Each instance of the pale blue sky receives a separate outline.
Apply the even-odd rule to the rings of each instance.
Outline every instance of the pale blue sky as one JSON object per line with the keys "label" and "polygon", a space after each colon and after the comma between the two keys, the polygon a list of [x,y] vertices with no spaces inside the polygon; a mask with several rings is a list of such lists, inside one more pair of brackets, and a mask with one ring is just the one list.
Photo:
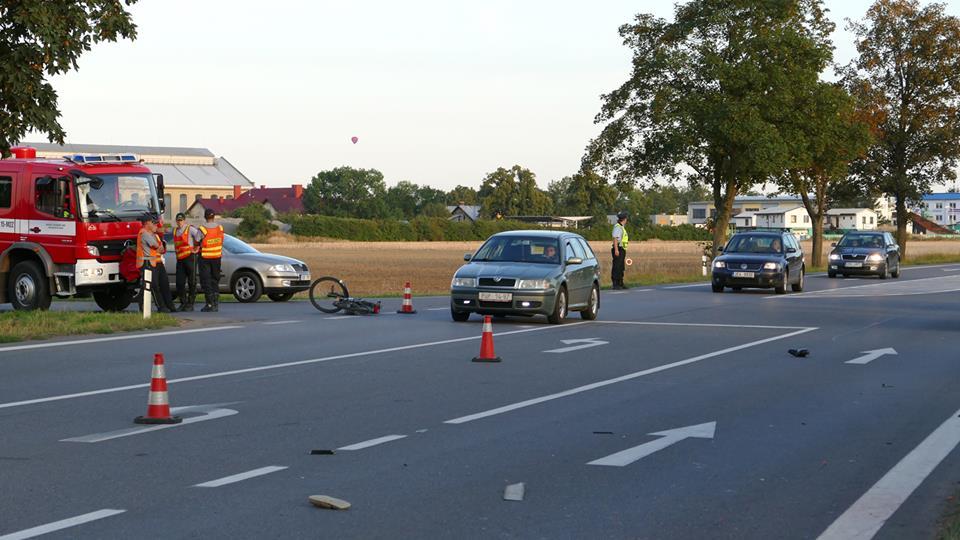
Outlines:
{"label": "pale blue sky", "polygon": [[[257,184],[278,185],[307,182],[318,171],[341,165],[380,169],[391,186],[401,179],[448,189],[459,183],[478,187],[484,175],[500,166],[522,165],[536,172],[540,186],[577,171],[585,145],[599,131],[593,120],[600,107],[599,95],[620,85],[629,73],[629,52],[622,44],[616,29],[641,11],[670,18],[673,2],[606,0],[599,1],[545,0],[466,2],[431,0],[250,1],[246,0],[142,0],[132,8],[140,32],[137,41],[100,45],[80,60],[80,70],[55,79],[69,143],[84,143],[206,147],[228,159]],[[837,61],[846,62],[854,53],[851,37],[843,30],[845,17],[860,18],[870,3],[864,0],[827,0],[838,29],[835,39]],[[959,1],[948,3],[948,12],[958,14]]]}

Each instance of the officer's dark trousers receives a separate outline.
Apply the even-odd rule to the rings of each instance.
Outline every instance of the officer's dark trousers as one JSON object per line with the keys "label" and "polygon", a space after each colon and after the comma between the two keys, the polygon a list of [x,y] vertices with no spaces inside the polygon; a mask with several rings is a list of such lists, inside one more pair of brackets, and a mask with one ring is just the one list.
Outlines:
{"label": "officer's dark trousers", "polygon": [[611,274],[612,282],[613,286],[622,286],[624,277],[626,253],[626,249],[621,247],[619,250],[619,256],[615,254],[613,248],[611,248],[611,254],[613,258]]}
{"label": "officer's dark trousers", "polygon": [[[162,262],[151,268],[151,286],[150,284],[151,293],[155,299],[157,305],[162,309],[167,309],[171,311],[175,309],[169,285],[169,278]],[[143,269],[147,268],[146,264]]]}
{"label": "officer's dark trousers", "polygon": [[220,278],[221,262],[221,258],[211,259],[207,259],[201,257],[199,261],[199,273],[202,287],[205,297],[206,304],[209,306],[214,306],[218,305],[219,291],[218,287]]}
{"label": "officer's dark trousers", "polygon": [[192,305],[196,296],[197,279],[196,274],[197,270],[196,265],[196,255],[190,255],[189,257],[177,261],[176,280],[176,285],[179,292],[179,298],[181,306]]}

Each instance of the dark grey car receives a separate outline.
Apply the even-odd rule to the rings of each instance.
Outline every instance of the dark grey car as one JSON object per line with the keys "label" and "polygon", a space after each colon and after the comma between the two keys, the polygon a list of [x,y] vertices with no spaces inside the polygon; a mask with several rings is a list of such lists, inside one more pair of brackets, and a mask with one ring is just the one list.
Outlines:
{"label": "dark grey car", "polygon": [[842,237],[839,243],[835,243],[829,257],[828,277],[834,278],[839,274],[843,276],[852,275],[875,275],[882,279],[886,279],[888,274],[895,278],[899,277],[901,268],[900,251],[899,246],[891,234],[886,232],[849,232]]}
{"label": "dark grey car", "polygon": [[570,311],[580,311],[582,319],[592,320],[597,317],[600,301],[600,264],[587,242],[581,236],[567,232],[541,231],[510,231],[491,236],[473,255],[467,254],[464,258],[468,263],[457,270],[451,283],[451,316],[456,321],[466,321],[472,312],[487,315],[545,315],[553,325],[562,322]]}

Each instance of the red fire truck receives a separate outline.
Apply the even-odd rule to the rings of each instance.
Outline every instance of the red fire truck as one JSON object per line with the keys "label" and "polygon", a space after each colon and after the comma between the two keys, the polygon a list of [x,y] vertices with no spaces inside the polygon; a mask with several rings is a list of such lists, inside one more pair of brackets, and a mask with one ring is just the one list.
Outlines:
{"label": "red fire truck", "polygon": [[92,294],[97,304],[106,311],[121,311],[133,301],[136,291],[119,273],[120,255],[126,245],[135,243],[142,217],[163,215],[163,176],[152,174],[135,155],[70,155],[60,159],[38,159],[34,148],[15,147],[12,158],[0,160],[0,303],[10,302],[18,310],[48,309],[54,296],[63,297]]}

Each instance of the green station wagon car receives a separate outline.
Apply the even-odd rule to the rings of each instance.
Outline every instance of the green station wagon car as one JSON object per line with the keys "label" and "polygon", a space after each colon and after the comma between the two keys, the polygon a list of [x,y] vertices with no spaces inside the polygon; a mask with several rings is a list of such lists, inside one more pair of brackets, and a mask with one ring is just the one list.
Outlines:
{"label": "green station wagon car", "polygon": [[473,254],[464,255],[464,260],[469,262],[455,272],[451,285],[451,314],[454,321],[463,322],[473,313],[485,315],[546,315],[550,323],[559,324],[567,317],[569,311],[580,311],[582,319],[593,320],[598,316],[600,298],[600,265],[589,245],[581,236],[567,232],[539,231],[511,231],[493,235]]}

